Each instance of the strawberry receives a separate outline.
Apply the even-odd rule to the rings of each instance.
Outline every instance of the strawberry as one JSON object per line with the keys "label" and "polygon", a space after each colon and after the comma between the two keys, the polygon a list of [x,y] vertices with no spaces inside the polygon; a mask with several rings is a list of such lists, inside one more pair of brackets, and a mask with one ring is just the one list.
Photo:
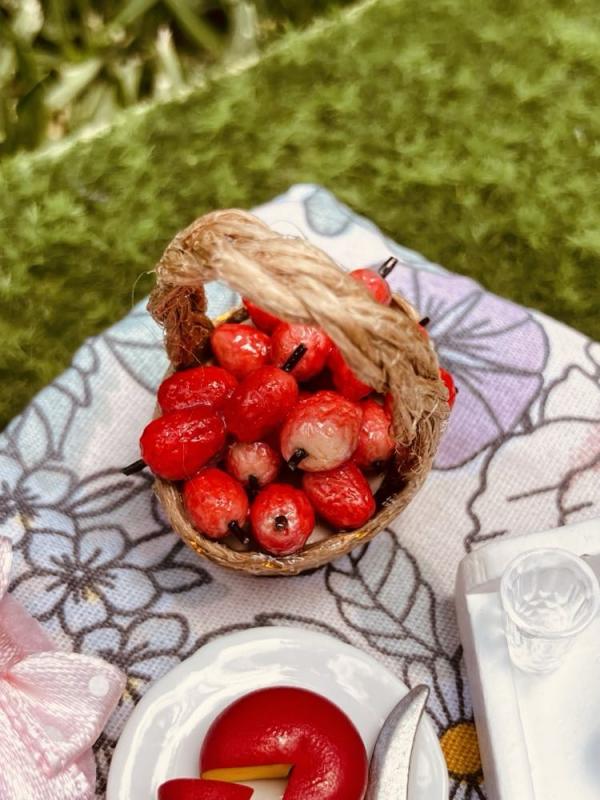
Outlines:
{"label": "strawberry", "polygon": [[230,323],[225,323],[215,328],[211,336],[211,344],[214,355],[220,365],[231,372],[236,378],[241,379],[254,370],[270,361],[271,352],[270,339],[266,334],[249,325]]}
{"label": "strawberry", "polygon": [[200,469],[224,447],[226,439],[224,422],[221,416],[210,412],[200,406],[177,411],[173,411],[151,421],[144,430],[140,439],[140,446],[143,462],[157,475],[165,479],[175,481],[190,477]]}
{"label": "strawberry", "polygon": [[300,401],[289,414],[281,431],[280,441],[282,454],[292,469],[298,467],[313,472],[336,467],[349,459],[357,446],[362,416],[360,407],[335,392],[327,391],[318,391],[313,396]]}
{"label": "strawberry", "polygon": [[455,402],[457,391],[454,381],[453,376],[449,372],[442,368],[440,368],[439,372],[440,376],[446,387],[448,391],[448,404],[451,409]]}
{"label": "strawberry", "polygon": [[241,484],[225,472],[216,468],[206,468],[185,483],[183,491],[183,499],[186,510],[194,526],[207,537],[213,539],[220,539],[232,532],[239,536],[248,516],[248,500]]}
{"label": "strawberry", "polygon": [[302,484],[308,498],[319,515],[336,529],[355,529],[365,524],[374,514],[376,506],[369,484],[357,466],[351,461],[331,470],[304,474]]}
{"label": "strawberry", "polygon": [[163,381],[158,390],[157,399],[163,413],[182,409],[194,406],[201,406],[214,411],[220,410],[237,386],[237,381],[231,373],[221,367],[213,366],[200,366],[174,373]]}
{"label": "strawberry", "polygon": [[261,548],[274,555],[289,555],[301,549],[313,530],[315,521],[313,508],[304,492],[288,484],[274,483],[261,490],[251,506],[250,517],[253,534]]}
{"label": "strawberry", "polygon": [[306,347],[306,352],[296,366],[291,370],[291,374],[299,381],[305,381],[315,376],[323,370],[332,346],[331,339],[319,328],[313,325],[281,323],[273,332],[271,341],[273,362],[281,367],[301,343]]}

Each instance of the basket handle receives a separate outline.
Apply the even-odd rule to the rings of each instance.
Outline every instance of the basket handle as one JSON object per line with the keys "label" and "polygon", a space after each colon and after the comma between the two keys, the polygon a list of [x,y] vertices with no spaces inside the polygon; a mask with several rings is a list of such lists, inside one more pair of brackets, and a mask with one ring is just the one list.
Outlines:
{"label": "basket handle", "polygon": [[398,441],[405,445],[417,445],[417,459],[431,462],[448,410],[446,389],[440,380],[436,355],[418,329],[414,310],[402,297],[395,296],[393,305],[388,307],[376,303],[361,285],[347,276],[330,257],[304,239],[277,234],[256,217],[242,210],[230,209],[206,214],[178,233],[165,250],[156,268],[157,283],[148,306],[153,316],[165,329],[169,355],[175,366],[182,365],[207,338],[212,325],[206,314],[206,302],[202,285],[209,280],[220,279],[269,312],[290,321],[317,324],[326,331],[360,379],[381,393],[391,392],[394,399],[394,427]]}

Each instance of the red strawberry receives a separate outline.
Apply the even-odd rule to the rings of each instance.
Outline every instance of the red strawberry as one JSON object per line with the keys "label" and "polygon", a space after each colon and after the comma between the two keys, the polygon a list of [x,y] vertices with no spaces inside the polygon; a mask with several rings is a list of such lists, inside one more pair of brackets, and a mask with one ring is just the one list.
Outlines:
{"label": "red strawberry", "polygon": [[215,328],[211,336],[211,344],[214,355],[220,365],[228,370],[237,378],[241,379],[257,368],[269,362],[271,354],[270,339],[266,334],[249,325],[230,323],[225,323]]}
{"label": "red strawberry", "polygon": [[376,301],[381,304],[386,305],[390,305],[392,298],[392,294],[387,281],[376,272],[368,268],[361,268],[352,271],[349,276],[358,282],[362,283]]}
{"label": "red strawberry", "polygon": [[338,348],[334,346],[332,349],[328,359],[328,363],[336,389],[345,397],[356,402],[364,398],[373,391],[371,387],[359,380],[347,364]]}
{"label": "red strawberry", "polygon": [[207,468],[185,483],[183,491],[184,505],[193,525],[206,536],[212,539],[220,539],[231,533],[240,534],[241,528],[245,523],[248,513],[248,499],[240,483],[225,472],[216,468]]}
{"label": "red strawberry", "polygon": [[315,376],[323,370],[332,346],[331,339],[319,328],[313,325],[281,323],[273,332],[271,341],[273,362],[282,367],[298,346],[302,344],[306,347],[306,351],[296,366],[291,370],[291,374],[299,381],[305,381]]}
{"label": "red strawberry", "polygon": [[228,429],[239,441],[250,442],[263,440],[270,432],[278,428],[298,399],[298,386],[296,380],[286,372],[274,366],[265,366],[256,370],[243,380],[227,403],[224,411]]}
{"label": "red strawberry", "polygon": [[360,467],[366,469],[373,469],[380,471],[393,454],[395,445],[391,427],[391,417],[383,407],[373,399],[367,399],[360,404],[363,413],[362,424],[357,447],[353,457],[354,462]]}
{"label": "red strawberry", "polygon": [[264,550],[275,555],[289,555],[301,549],[313,530],[315,522],[313,509],[305,493],[288,484],[278,484],[274,483],[261,490],[251,507],[250,518],[255,539]]}
{"label": "red strawberry", "polygon": [[243,303],[247,310],[254,325],[259,329],[267,333],[271,333],[281,321],[280,319],[259,307],[246,298],[243,298]]}
{"label": "red strawberry", "polygon": [[320,391],[298,403],[288,416],[282,429],[280,438],[282,454],[292,469],[299,466],[304,470],[313,472],[336,467],[349,459],[357,446],[362,416],[360,407],[335,392],[327,391]]}
{"label": "red strawberry", "polygon": [[318,514],[336,529],[355,529],[366,523],[374,514],[376,507],[375,501],[367,481],[357,466],[352,461],[334,469],[321,472],[303,474],[303,488]]}
{"label": "red strawberry", "polygon": [[248,485],[253,489],[264,486],[276,479],[281,465],[281,456],[268,443],[257,441],[259,442],[237,442],[231,445],[226,455],[226,466],[227,472],[244,485]]}
{"label": "red strawberry", "polygon": [[457,391],[454,381],[453,376],[449,372],[442,368],[440,368],[439,372],[440,376],[446,387],[448,391],[448,404],[451,409],[455,402]]}
{"label": "red strawberry", "polygon": [[168,780],[159,787],[157,800],[250,800],[253,794],[253,789],[242,785],[210,780],[187,778]]}
{"label": "red strawberry", "polygon": [[221,367],[213,366],[201,366],[174,373],[162,382],[158,390],[157,399],[163,412],[178,410],[194,406],[201,406],[214,411],[220,410],[237,386],[237,381],[231,373]]}
{"label": "red strawberry", "polygon": [[168,413],[151,421],[144,430],[140,439],[141,454],[144,461],[156,475],[168,480],[180,480],[190,477],[200,469],[224,447],[226,438],[225,426],[222,418],[201,406]]}

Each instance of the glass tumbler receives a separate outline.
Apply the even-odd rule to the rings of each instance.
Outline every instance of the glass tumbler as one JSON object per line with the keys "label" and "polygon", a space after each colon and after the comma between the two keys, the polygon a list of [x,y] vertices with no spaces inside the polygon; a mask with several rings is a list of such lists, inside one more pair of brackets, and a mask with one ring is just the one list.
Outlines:
{"label": "glass tumbler", "polygon": [[557,668],[577,637],[590,623],[596,615],[600,602],[600,587],[596,575],[583,559],[568,551],[558,548],[541,548],[523,553],[510,562],[502,576],[500,586],[500,596],[504,614],[504,626],[511,659],[520,668],[529,672],[540,673],[551,672]]}

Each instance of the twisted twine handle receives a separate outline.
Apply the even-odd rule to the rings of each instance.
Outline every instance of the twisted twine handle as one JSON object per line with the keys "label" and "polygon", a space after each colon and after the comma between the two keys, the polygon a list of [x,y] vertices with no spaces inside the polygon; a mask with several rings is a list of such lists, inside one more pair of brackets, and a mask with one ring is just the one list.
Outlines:
{"label": "twisted twine handle", "polygon": [[412,447],[415,456],[414,473],[429,470],[448,411],[446,389],[440,380],[435,353],[418,329],[413,308],[399,296],[394,296],[394,305],[387,307],[376,303],[361,285],[347,276],[325,253],[305,240],[276,233],[256,217],[242,210],[230,209],[207,214],[176,235],[164,252],[156,268],[157,283],[148,306],[152,315],[165,329],[168,353],[175,367],[193,363],[199,349],[208,338],[212,325],[206,314],[206,302],[202,286],[208,280],[219,279],[272,314],[292,322],[311,323],[321,326],[332,339],[358,377],[380,393],[391,392],[394,399],[394,428],[399,444]]}

